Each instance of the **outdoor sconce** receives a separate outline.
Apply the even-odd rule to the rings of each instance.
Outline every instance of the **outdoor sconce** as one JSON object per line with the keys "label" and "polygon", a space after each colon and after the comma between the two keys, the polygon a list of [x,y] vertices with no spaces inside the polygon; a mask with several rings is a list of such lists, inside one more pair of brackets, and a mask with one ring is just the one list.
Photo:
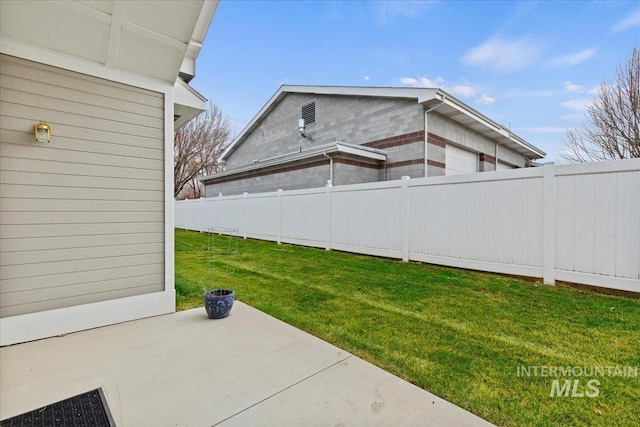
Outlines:
{"label": "outdoor sconce", "polygon": [[305,120],[301,118],[300,120],[299,118],[299,125],[298,125],[300,136],[302,136],[304,138],[311,140],[311,136],[305,133]]}
{"label": "outdoor sconce", "polygon": [[37,142],[41,142],[41,143],[45,142],[49,143],[51,138],[51,127],[43,122],[41,122],[36,125],[35,126],[35,138]]}

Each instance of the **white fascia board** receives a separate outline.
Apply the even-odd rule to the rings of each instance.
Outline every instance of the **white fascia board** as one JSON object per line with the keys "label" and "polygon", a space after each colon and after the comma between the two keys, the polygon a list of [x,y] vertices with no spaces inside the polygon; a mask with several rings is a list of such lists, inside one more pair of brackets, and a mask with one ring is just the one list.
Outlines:
{"label": "white fascia board", "polygon": [[[197,44],[201,46],[204,41],[218,6],[220,0],[207,0],[203,2],[202,7],[198,16],[191,38],[190,48]],[[199,48],[195,55],[198,56]]]}
{"label": "white fascia board", "polygon": [[195,77],[196,73],[196,59],[199,54],[216,10],[220,0],[213,0],[211,1],[204,1],[198,15],[197,20],[180,67],[179,72],[181,72]]}
{"label": "white fascia board", "polygon": [[386,160],[386,152],[379,152],[383,150],[376,150],[377,152],[362,149],[349,145],[339,143],[336,144],[337,152],[354,155],[360,157],[376,160]]}
{"label": "white fascia board", "polygon": [[514,143],[527,151],[531,152],[537,156],[544,157],[546,153],[534,146],[530,144],[509,130],[500,125],[481,113],[442,90],[438,89],[437,93],[435,98],[445,102],[443,103],[452,108],[469,117],[489,130],[498,135],[494,135],[494,139],[502,139],[506,142],[509,141]]}
{"label": "white fascia board", "polygon": [[177,129],[183,126],[196,117],[206,109],[206,105],[207,99],[181,79],[177,78],[174,87],[174,114],[180,116],[175,120],[174,127]]}
{"label": "white fascia board", "polygon": [[371,87],[341,86],[284,85],[280,88],[286,92],[293,93],[307,93],[327,95],[354,96],[379,97],[404,98],[420,100],[421,98],[428,99],[432,99],[435,95],[437,89],[433,88],[392,87]]}
{"label": "white fascia board", "polygon": [[261,160],[256,163],[226,171],[197,178],[197,180],[203,182],[212,179],[221,178],[255,170],[306,159],[324,154],[340,153],[349,154],[363,158],[381,161],[386,160],[386,152],[382,150],[374,149],[367,147],[358,147],[352,144],[348,144],[341,142],[333,142],[299,152],[295,152]]}
{"label": "white fascia board", "polygon": [[190,107],[197,108],[201,108],[203,111],[206,107],[207,98],[205,97],[181,79],[177,78],[174,87],[174,103]]}
{"label": "white fascia board", "polygon": [[243,129],[227,148],[225,150],[220,157],[220,160],[226,160],[227,156],[235,149],[236,145],[240,143],[246,134],[250,132],[259,122],[265,114],[266,115],[272,108],[272,107],[279,98],[283,96],[283,85],[276,92],[259,111],[247,125]]}

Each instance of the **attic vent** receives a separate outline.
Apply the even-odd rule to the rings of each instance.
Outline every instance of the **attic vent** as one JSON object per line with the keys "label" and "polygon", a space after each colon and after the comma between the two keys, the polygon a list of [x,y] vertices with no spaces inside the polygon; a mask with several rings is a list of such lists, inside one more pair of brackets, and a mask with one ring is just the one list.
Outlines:
{"label": "attic vent", "polygon": [[304,119],[306,125],[316,122],[316,101],[314,100],[306,103],[301,106],[301,118]]}

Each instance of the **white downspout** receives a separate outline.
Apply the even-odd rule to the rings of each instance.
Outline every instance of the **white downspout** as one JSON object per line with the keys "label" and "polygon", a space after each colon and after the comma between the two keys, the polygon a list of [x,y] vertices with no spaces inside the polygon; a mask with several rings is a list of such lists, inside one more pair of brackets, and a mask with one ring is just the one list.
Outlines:
{"label": "white downspout", "polygon": [[333,170],[333,159],[331,156],[327,155],[326,150],[324,153],[323,151],[323,156],[327,157],[330,161],[330,181],[332,185],[334,185]]}
{"label": "white downspout", "polygon": [[442,97],[442,101],[438,104],[432,107],[424,112],[424,139],[425,137],[424,146],[424,177],[427,177],[428,165],[428,113],[438,108],[444,104],[446,99],[444,95]]}

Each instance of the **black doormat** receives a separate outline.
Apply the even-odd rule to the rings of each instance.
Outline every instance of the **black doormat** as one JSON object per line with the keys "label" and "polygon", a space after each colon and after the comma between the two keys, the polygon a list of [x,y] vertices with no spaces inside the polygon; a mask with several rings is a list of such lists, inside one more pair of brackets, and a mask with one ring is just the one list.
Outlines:
{"label": "black doormat", "polygon": [[116,427],[110,412],[102,389],[99,388],[94,390],[69,398],[23,414],[7,419],[0,421],[0,427],[88,427]]}

